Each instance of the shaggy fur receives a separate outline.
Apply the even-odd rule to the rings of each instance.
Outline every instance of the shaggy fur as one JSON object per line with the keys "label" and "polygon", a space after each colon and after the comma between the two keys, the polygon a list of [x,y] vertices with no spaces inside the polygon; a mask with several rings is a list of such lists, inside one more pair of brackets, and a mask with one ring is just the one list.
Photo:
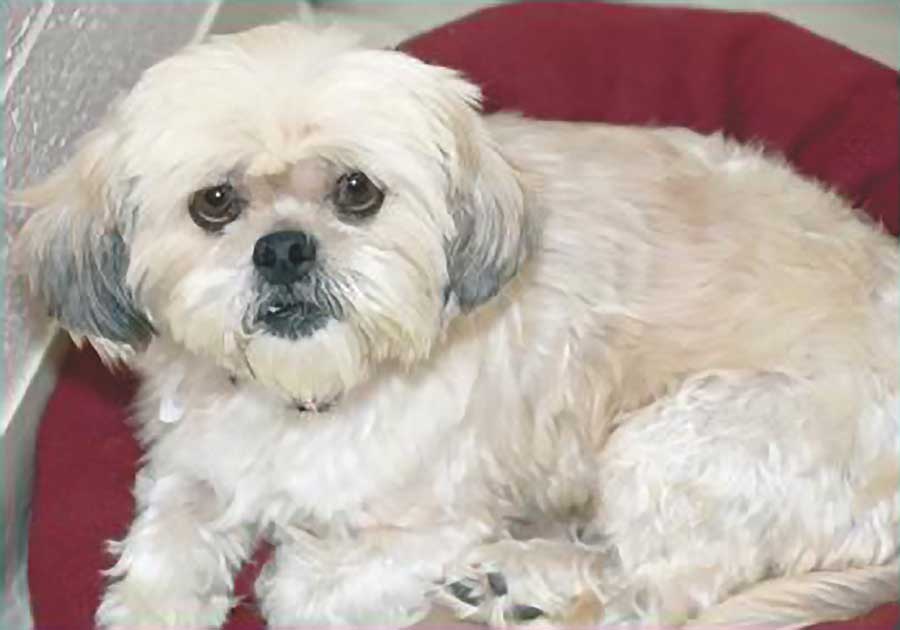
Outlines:
{"label": "shaggy fur", "polygon": [[[348,35],[287,25],[269,26],[193,46],[149,70],[64,168],[22,198],[37,210],[21,235],[20,254],[35,293],[76,337],[86,338],[111,360],[126,359],[144,376],[136,420],[147,455],[136,484],[137,516],[123,541],[96,619],[102,628],[217,627],[232,604],[231,575],[262,537],[277,547],[256,588],[271,627],[417,622],[437,603],[487,623],[771,624],[782,628],[852,615],[896,596],[898,539],[898,255],[893,240],[862,220],[842,199],[755,148],[682,130],[545,122],[477,113],[479,90],[458,75],[393,51],[361,50]],[[326,325],[295,338],[272,334],[253,317],[270,296],[250,261],[258,238],[282,229],[304,230],[319,242],[314,284],[304,294],[330,315]],[[331,193],[336,178],[350,170],[365,172],[386,194],[379,214],[353,223],[337,216]],[[187,212],[192,193],[230,182],[247,201],[240,216],[215,235],[198,227]]]}

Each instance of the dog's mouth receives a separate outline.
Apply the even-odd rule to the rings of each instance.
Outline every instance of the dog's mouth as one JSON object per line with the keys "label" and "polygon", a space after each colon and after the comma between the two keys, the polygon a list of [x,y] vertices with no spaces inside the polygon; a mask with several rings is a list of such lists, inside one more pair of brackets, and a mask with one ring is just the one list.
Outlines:
{"label": "dog's mouth", "polygon": [[257,316],[258,320],[266,322],[273,321],[277,321],[296,316],[302,317],[314,314],[318,310],[313,304],[303,301],[293,301],[277,299],[265,305],[260,310]]}
{"label": "dog's mouth", "polygon": [[331,316],[329,311],[312,301],[286,291],[273,294],[260,302],[253,317],[254,323],[254,328],[263,330],[270,334],[291,339],[296,339],[308,336],[325,325]]}

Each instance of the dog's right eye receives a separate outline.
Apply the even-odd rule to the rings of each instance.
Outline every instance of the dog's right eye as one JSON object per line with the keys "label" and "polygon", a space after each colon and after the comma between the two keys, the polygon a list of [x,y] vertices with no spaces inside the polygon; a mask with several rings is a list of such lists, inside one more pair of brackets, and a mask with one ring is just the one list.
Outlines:
{"label": "dog's right eye", "polygon": [[221,230],[224,226],[233,221],[239,216],[242,208],[242,202],[237,196],[233,187],[229,183],[199,190],[192,195],[189,204],[189,210],[192,220],[200,227],[207,231],[214,232]]}

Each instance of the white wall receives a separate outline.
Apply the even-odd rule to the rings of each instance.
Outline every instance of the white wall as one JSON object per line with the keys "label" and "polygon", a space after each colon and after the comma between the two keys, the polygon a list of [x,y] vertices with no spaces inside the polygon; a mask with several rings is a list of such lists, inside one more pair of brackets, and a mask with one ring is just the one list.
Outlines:
{"label": "white wall", "polygon": [[[3,95],[4,115],[4,148],[0,160],[5,176],[5,191],[36,182],[70,156],[78,138],[96,123],[116,95],[135,81],[140,71],[206,30],[218,5],[195,1],[130,3],[121,1],[91,2],[13,0],[0,5],[6,28]],[[56,365],[60,356],[59,343],[52,343],[55,332],[40,312],[28,307],[17,282],[10,276],[8,266],[10,241],[24,219],[23,211],[3,205],[3,228],[0,244],[0,283],[4,298],[0,319],[2,331],[4,402],[0,419],[0,500],[3,536],[0,559],[6,591],[0,609],[0,628],[24,630],[31,626],[24,594],[24,557],[27,529],[27,510],[32,474],[34,432],[44,403],[53,385]]]}

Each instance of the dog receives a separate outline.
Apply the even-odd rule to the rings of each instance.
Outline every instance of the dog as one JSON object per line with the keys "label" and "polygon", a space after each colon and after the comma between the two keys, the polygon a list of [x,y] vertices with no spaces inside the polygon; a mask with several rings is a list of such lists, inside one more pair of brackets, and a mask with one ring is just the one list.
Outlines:
{"label": "dog", "polygon": [[480,114],[480,89],[453,70],[426,64],[399,51],[366,49],[349,33],[285,23],[194,44],[151,68],[84,141],[71,161],[18,199],[34,209],[17,242],[17,258],[32,293],[76,340],[90,342],[107,362],[127,362],[143,379],[134,419],[146,456],[135,484],[136,516],[123,540],[110,544],[117,557],[96,616],[99,628],[220,626],[233,603],[232,577],[262,538],[275,548],[255,587],[269,627],[372,624],[408,626],[437,609],[492,626],[600,624],[768,624],[785,628],[858,614],[897,596],[900,420],[898,416],[898,254],[895,242],[838,196],[759,148],[685,130],[530,120],[516,114]]}

